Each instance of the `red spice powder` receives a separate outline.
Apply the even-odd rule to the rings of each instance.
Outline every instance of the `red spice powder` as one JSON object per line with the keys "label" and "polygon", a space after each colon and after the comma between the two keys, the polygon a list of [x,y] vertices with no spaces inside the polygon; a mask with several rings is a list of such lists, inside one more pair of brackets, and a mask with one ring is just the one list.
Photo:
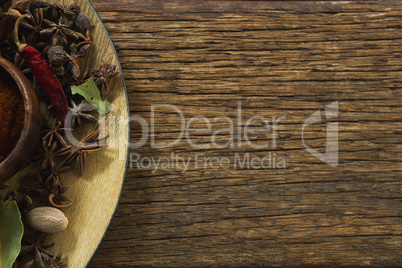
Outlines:
{"label": "red spice powder", "polygon": [[9,155],[16,145],[18,141],[23,128],[24,114],[25,113],[23,100],[17,85],[9,73],[5,71],[1,66],[0,69],[0,163]]}

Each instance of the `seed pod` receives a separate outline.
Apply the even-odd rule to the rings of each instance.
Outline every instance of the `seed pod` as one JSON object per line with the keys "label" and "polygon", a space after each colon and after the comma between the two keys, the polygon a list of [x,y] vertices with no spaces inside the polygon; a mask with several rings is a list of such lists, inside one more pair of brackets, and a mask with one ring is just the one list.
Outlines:
{"label": "seed pod", "polygon": [[51,67],[53,71],[56,76],[63,76],[65,74],[65,70],[64,66],[60,65],[62,66],[51,66]]}
{"label": "seed pod", "polygon": [[67,56],[65,55],[64,48],[61,46],[54,46],[49,49],[47,53],[49,61],[49,64],[53,66],[59,66],[65,64],[67,60]]}
{"label": "seed pod", "polygon": [[76,23],[77,27],[83,32],[87,31],[86,30],[91,28],[94,27],[94,26],[91,21],[89,17],[84,13],[80,13],[77,18]]}
{"label": "seed pod", "polygon": [[41,232],[48,233],[57,233],[65,230],[68,224],[68,220],[62,211],[56,208],[52,207],[38,207],[31,210],[26,216],[26,222],[34,229]]}

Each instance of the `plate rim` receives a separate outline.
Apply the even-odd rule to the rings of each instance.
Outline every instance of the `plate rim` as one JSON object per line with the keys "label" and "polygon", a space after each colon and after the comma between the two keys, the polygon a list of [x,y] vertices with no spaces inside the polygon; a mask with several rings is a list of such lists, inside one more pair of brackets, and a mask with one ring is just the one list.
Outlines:
{"label": "plate rim", "polygon": [[[112,214],[110,219],[102,235],[101,239],[93,252],[86,264],[84,264],[84,267],[88,267],[88,266],[92,261],[94,257],[99,249],[103,241],[115,215],[121,198],[124,184],[126,179],[128,169],[129,155],[130,151],[130,147],[128,144],[127,148],[125,168],[122,182],[120,188],[119,195]],[[99,14],[95,8],[90,0],[87,1],[94,12],[99,19],[101,23],[100,23],[106,33],[108,39],[110,43],[117,60],[117,64],[120,70],[120,73],[123,84],[124,91],[126,99],[127,107],[127,113],[130,117],[130,105],[129,105],[127,89],[125,80],[122,67],[115,47],[107,29],[102,20]],[[127,124],[127,136],[130,140],[130,124]]]}

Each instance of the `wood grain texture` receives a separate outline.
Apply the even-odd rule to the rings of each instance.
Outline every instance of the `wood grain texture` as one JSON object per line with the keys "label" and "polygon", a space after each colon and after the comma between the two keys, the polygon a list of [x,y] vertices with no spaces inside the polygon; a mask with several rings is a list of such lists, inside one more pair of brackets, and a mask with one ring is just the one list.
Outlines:
{"label": "wood grain texture", "polygon": [[[210,120],[220,115],[236,119],[239,102],[242,106],[243,123],[252,116],[259,115],[268,118],[286,116],[277,126],[277,146],[266,149],[254,149],[243,141],[240,147],[193,149],[185,139],[170,149],[155,149],[148,143],[131,151],[145,157],[168,156],[172,153],[191,159],[189,168],[183,173],[180,168],[152,170],[133,167],[129,168],[120,204],[113,223],[89,267],[140,266],[170,267],[225,265],[263,266],[336,265],[402,266],[402,138],[402,88],[402,33],[401,29],[402,1],[361,2],[297,1],[146,1],[134,0],[124,1],[92,0],[117,49],[127,83],[131,113],[142,117],[150,124],[151,104],[167,103],[177,106],[188,119],[201,114]],[[309,154],[302,144],[302,125],[311,114],[335,101],[339,101],[339,117],[310,126],[305,132],[306,144],[322,152],[326,149],[326,123],[339,122],[339,164],[336,168],[326,164]],[[226,157],[235,162],[235,154],[265,157],[270,151],[286,159],[286,169],[220,168],[198,165],[194,161],[194,153],[203,153],[208,157]],[[155,139],[158,144],[174,141],[180,133],[180,118],[171,110],[162,108],[155,118]],[[211,133],[191,134],[191,140],[198,144],[211,144]],[[131,140],[136,143],[141,137],[141,127],[133,122]],[[256,133],[252,139],[257,143],[272,142],[272,136]],[[229,125],[223,120],[212,124],[212,132]],[[227,132],[217,136],[217,143],[224,144],[230,139]],[[199,120],[191,125],[196,128],[204,128],[206,124]],[[253,121],[252,126],[261,127],[262,121]]]}

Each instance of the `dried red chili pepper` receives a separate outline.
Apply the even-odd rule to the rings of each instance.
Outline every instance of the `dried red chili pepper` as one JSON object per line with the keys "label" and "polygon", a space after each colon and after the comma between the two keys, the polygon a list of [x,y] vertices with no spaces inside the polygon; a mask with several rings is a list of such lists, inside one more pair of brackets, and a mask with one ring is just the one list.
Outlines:
{"label": "dried red chili pepper", "polygon": [[50,100],[63,123],[64,124],[67,115],[69,111],[69,107],[62,86],[48,63],[44,59],[40,52],[33,47],[26,44],[21,44],[18,40],[18,26],[20,21],[24,18],[29,17],[29,15],[23,15],[17,19],[14,32],[15,37],[15,41],[18,47],[19,52],[24,60],[44,91],[46,97]]}

